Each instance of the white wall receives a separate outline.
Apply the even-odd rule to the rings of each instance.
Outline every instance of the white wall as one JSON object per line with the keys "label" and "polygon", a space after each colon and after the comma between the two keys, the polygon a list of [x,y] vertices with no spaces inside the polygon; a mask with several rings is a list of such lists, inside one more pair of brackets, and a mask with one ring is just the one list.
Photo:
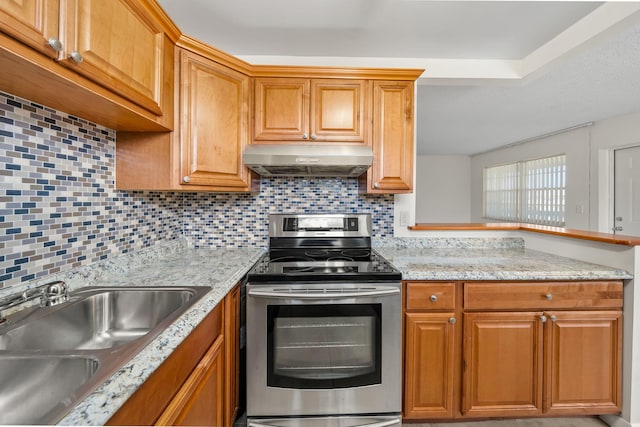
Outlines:
{"label": "white wall", "polygon": [[471,216],[471,189],[470,184],[471,160],[469,156],[454,155],[446,156],[438,156],[418,155],[416,161],[416,205],[415,222],[470,222]]}

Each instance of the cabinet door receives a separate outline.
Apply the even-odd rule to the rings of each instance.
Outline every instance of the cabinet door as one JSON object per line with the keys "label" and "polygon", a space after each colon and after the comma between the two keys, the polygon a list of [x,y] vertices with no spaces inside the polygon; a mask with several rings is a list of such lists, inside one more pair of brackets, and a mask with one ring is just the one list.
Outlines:
{"label": "cabinet door", "polygon": [[254,139],[258,141],[304,141],[309,139],[309,99],[310,81],[305,79],[270,78],[272,79],[255,79],[254,90]]}
{"label": "cabinet door", "polygon": [[477,313],[464,315],[463,401],[462,409],[464,416],[475,417],[522,416],[538,415],[542,413],[543,335],[542,313],[525,312],[521,313]]}
{"label": "cabinet door", "polygon": [[203,185],[226,188],[230,191],[247,191],[251,184],[251,174],[242,161],[242,153],[247,143],[248,135],[249,77],[213,61],[188,51],[181,51],[181,76],[182,84],[180,98],[181,109],[180,134],[182,158],[181,176],[183,185]]}
{"label": "cabinet door", "polygon": [[455,334],[455,313],[407,313],[405,317],[405,354],[404,417],[408,419],[443,418],[451,418],[453,414],[453,395],[455,356],[454,352]]}
{"label": "cabinet door", "polygon": [[545,312],[549,319],[546,339],[545,362],[545,413],[558,415],[619,413],[621,408],[621,389],[622,315],[621,311],[591,311],[573,312]]}
{"label": "cabinet door", "polygon": [[374,156],[373,164],[366,176],[366,183],[362,180],[360,185],[365,187],[363,192],[372,193],[409,193],[413,191],[414,133],[413,117],[414,99],[414,89],[413,82],[374,81],[373,86],[373,112],[372,145]]}
{"label": "cabinet door", "polygon": [[77,72],[110,89],[133,102],[158,115],[162,115],[161,102],[163,75],[163,62],[165,43],[164,34],[159,26],[146,16],[138,1],[131,0],[66,0],[63,44],[65,51],[60,63],[73,69]]}
{"label": "cabinet door", "polygon": [[223,426],[224,367],[223,336],[216,340],[178,392],[160,418],[156,421],[155,425],[190,426]]}
{"label": "cabinet door", "polygon": [[240,365],[239,358],[240,336],[240,289],[238,286],[225,297],[225,400],[225,406],[224,410],[225,426],[232,427],[239,409],[239,373]]}
{"label": "cabinet door", "polygon": [[369,105],[369,86],[367,81],[363,80],[344,81],[333,79],[311,80],[310,140],[314,141],[365,142],[368,132],[367,125],[368,121],[366,111]]}
{"label": "cabinet door", "polygon": [[4,32],[33,48],[52,58],[56,58],[58,53],[49,43],[50,38],[59,39],[59,0],[2,0],[0,3],[0,31]]}

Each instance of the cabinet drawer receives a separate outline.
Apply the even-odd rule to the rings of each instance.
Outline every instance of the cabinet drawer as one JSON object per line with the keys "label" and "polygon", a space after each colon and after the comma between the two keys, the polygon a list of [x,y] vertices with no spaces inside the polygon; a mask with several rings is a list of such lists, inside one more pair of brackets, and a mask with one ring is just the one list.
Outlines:
{"label": "cabinet drawer", "polygon": [[446,309],[451,310],[455,308],[455,283],[439,283],[417,282],[411,282],[407,284],[407,300],[406,307],[408,310],[413,309],[433,309],[437,310]]}
{"label": "cabinet drawer", "polygon": [[464,283],[464,310],[511,309],[562,309],[617,308],[622,307],[622,281],[600,281],[596,282],[504,282]]}

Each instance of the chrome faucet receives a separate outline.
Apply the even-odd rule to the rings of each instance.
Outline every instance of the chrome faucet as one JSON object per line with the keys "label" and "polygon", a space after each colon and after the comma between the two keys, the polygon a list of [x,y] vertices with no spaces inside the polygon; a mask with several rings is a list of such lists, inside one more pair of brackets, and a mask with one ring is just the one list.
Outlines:
{"label": "chrome faucet", "polygon": [[63,281],[55,281],[33,288],[29,289],[19,294],[10,295],[0,299],[0,323],[6,322],[6,318],[3,313],[6,310],[13,307],[27,302],[39,297],[40,297],[40,306],[53,306],[67,301],[68,297],[68,289],[66,283]]}

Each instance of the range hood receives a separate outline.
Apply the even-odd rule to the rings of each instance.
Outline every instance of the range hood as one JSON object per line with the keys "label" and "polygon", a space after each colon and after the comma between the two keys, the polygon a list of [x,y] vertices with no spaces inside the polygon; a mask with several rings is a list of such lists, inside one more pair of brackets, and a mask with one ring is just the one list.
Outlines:
{"label": "range hood", "polygon": [[246,146],[243,156],[244,164],[254,171],[263,176],[320,176],[343,177],[356,177],[362,174],[373,164],[373,152],[371,147],[362,145],[315,145],[293,144],[255,144]]}

